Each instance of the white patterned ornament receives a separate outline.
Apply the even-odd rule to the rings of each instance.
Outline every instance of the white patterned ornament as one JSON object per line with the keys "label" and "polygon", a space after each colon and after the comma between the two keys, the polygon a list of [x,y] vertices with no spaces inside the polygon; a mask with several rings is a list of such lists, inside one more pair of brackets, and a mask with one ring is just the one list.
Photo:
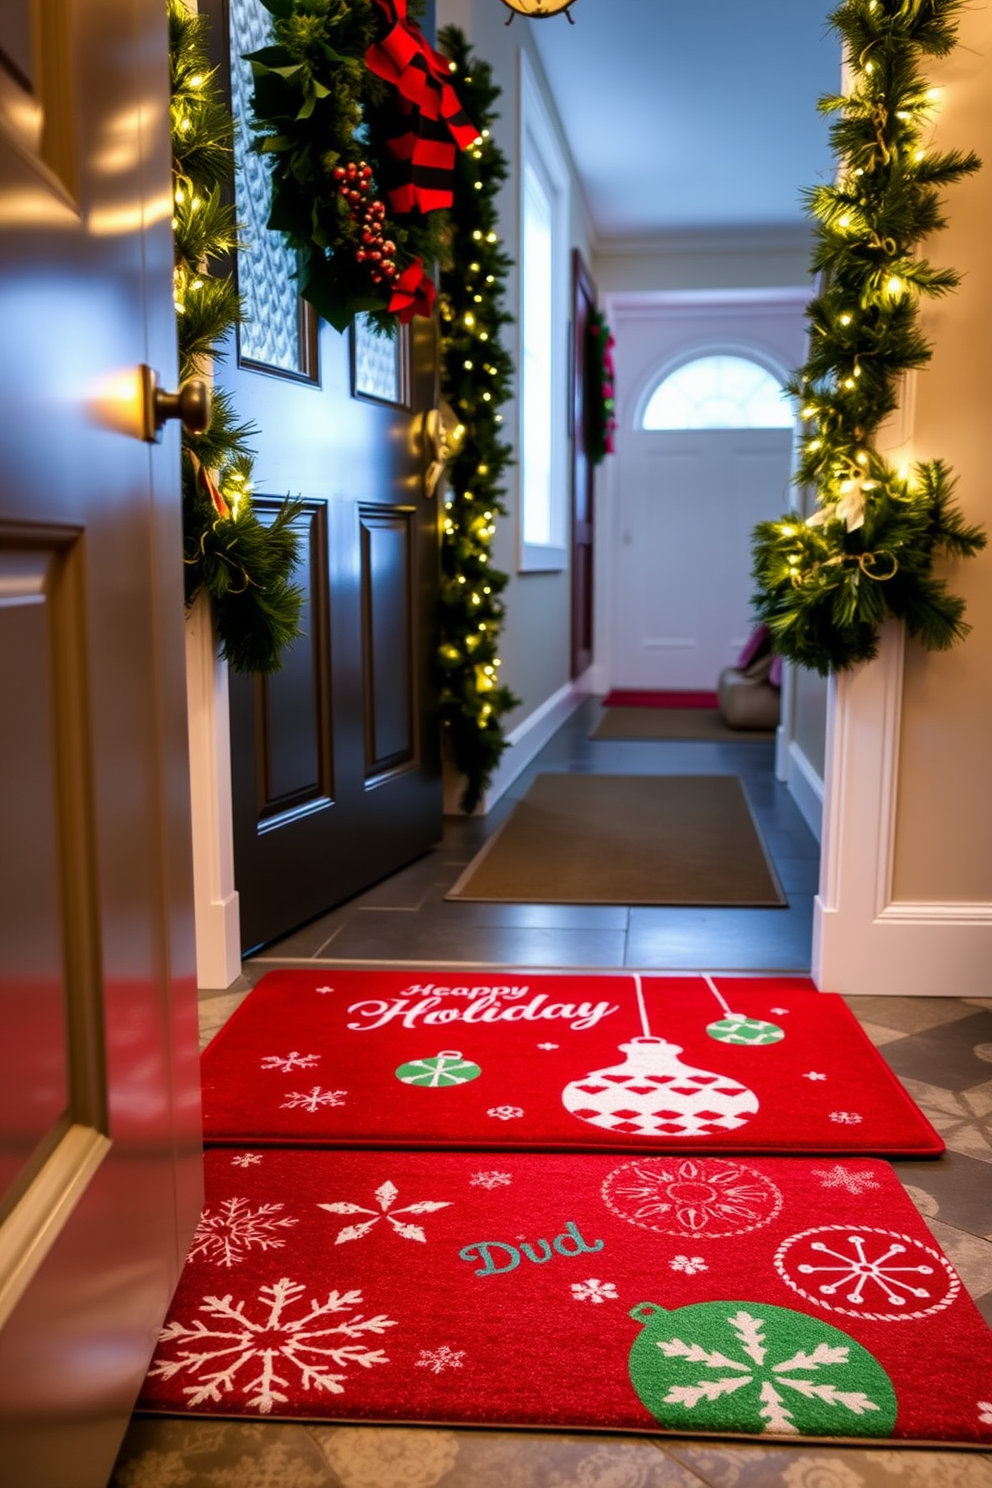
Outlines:
{"label": "white patterned ornament", "polygon": [[637,1037],[619,1046],[626,1062],[601,1069],[569,1084],[562,1093],[563,1105],[572,1115],[618,1135],[688,1137],[716,1135],[742,1127],[757,1111],[760,1104],[754,1092],[731,1077],[687,1066],[679,1060],[682,1048],[656,1036]]}

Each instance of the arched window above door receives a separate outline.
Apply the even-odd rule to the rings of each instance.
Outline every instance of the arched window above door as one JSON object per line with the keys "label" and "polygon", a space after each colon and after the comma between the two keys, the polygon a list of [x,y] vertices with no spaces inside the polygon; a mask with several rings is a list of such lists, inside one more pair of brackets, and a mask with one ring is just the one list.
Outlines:
{"label": "arched window above door", "polygon": [[744,356],[724,353],[704,355],[683,363],[661,380],[647,399],[640,425],[644,431],[694,429],[751,428],[788,428],[794,423],[793,411],[779,382],[764,366]]}

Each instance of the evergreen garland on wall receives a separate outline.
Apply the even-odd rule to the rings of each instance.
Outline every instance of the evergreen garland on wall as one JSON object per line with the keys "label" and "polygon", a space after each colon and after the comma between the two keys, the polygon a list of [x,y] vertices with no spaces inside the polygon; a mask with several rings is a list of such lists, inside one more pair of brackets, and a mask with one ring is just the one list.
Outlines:
{"label": "evergreen garland on wall", "polygon": [[852,80],[849,93],[820,100],[821,111],[839,114],[830,134],[839,167],[836,183],[808,191],[807,206],[817,223],[812,271],[823,274],[823,290],[807,310],[811,329],[809,358],[787,386],[799,401],[804,428],[796,483],[815,489],[818,509],[804,522],[794,514],[757,526],[753,544],[756,610],[772,631],[775,649],[786,658],[825,674],[875,657],[879,622],[897,617],[927,649],[947,649],[967,633],[963,604],[932,571],[938,554],[973,555],[987,541],[980,528],[967,525],[951,500],[955,481],[942,459],[921,462],[911,471],[893,469],[875,447],[880,424],[898,407],[901,375],[926,365],[932,353],[916,322],[918,297],[943,295],[960,281],[953,270],[935,268],[917,252],[921,240],[942,226],[940,190],[980,167],[975,154],[928,148],[934,97],[921,70],[922,58],[950,53],[963,0],[846,0],[830,17],[843,42]]}
{"label": "evergreen garland on wall", "polygon": [[493,141],[494,104],[500,95],[489,65],[471,54],[464,32],[448,26],[439,33],[439,46],[451,61],[453,82],[469,116],[476,122],[481,138],[457,159],[450,236],[440,274],[441,386],[456,422],[448,434],[447,488],[441,545],[440,644],[441,714],[450,758],[466,782],[461,808],[470,812],[477,806],[506,745],[499,719],[520,702],[499,680],[497,644],[505,613],[500,597],[509,577],[493,567],[489,559],[497,515],[505,515],[503,474],[513,458],[511,446],[502,438],[500,407],[511,397],[513,364],[500,339],[500,329],[512,321],[505,308],[506,275],[512,263],[498,241],[496,193],[509,174],[506,158]]}
{"label": "evergreen garland on wall", "polygon": [[[186,601],[190,605],[202,588],[209,592],[221,653],[238,672],[277,671],[283,649],[299,634],[301,592],[290,582],[300,542],[291,525],[300,508],[298,503],[285,502],[268,527],[258,520],[251,501],[252,455],[247,442],[255,430],[238,422],[228,393],[213,388],[210,426],[203,435],[182,435],[182,486]],[[167,0],[171,81],[171,134],[173,158],[174,295],[177,318],[180,383],[205,374],[238,318],[241,309],[231,275],[216,272],[217,264],[231,254],[237,238],[233,205],[232,118],[215,83],[205,44],[206,19],[187,11],[181,0]]]}

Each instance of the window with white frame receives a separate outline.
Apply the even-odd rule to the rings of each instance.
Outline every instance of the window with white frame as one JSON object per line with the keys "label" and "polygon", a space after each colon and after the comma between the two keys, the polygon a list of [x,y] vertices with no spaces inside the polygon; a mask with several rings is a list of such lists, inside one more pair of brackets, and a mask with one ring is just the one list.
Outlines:
{"label": "window with white frame", "polygon": [[787,428],[794,424],[794,412],[781,384],[765,367],[747,357],[733,354],[707,354],[685,362],[662,379],[648,398],[640,426],[646,431],[667,430],[741,428]]}
{"label": "window with white frame", "polygon": [[520,52],[521,143],[519,264],[520,293],[518,378],[519,436],[519,565],[522,570],[559,569],[566,566],[567,473],[566,382],[567,367],[568,173],[550,117],[524,51]]}

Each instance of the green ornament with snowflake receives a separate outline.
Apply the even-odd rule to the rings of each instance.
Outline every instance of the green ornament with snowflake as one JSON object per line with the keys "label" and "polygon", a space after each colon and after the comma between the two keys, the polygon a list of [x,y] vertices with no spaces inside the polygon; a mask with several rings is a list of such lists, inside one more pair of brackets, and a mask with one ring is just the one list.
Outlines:
{"label": "green ornament with snowflake", "polygon": [[410,1061],[400,1065],[395,1072],[396,1078],[405,1084],[431,1088],[443,1088],[469,1083],[482,1075],[481,1067],[469,1060],[464,1059],[460,1051],[442,1050],[436,1056]]}
{"label": "green ornament with snowflake", "polygon": [[719,1042],[757,1046],[771,1044],[781,1041],[785,1036],[784,1030],[776,1024],[763,1020],[752,1019],[740,1014],[729,1014],[724,1018],[709,1024],[706,1029],[707,1035]]}
{"label": "green ornament with snowflake", "polygon": [[679,1432],[713,1431],[776,1436],[858,1436],[883,1437],[891,1435],[897,1415],[896,1395],[889,1376],[871,1353],[847,1334],[820,1319],[789,1309],[752,1302],[697,1303],[670,1312],[650,1302],[634,1307],[629,1316],[646,1325],[632,1345],[629,1360],[630,1381],[642,1403],[664,1429]]}

